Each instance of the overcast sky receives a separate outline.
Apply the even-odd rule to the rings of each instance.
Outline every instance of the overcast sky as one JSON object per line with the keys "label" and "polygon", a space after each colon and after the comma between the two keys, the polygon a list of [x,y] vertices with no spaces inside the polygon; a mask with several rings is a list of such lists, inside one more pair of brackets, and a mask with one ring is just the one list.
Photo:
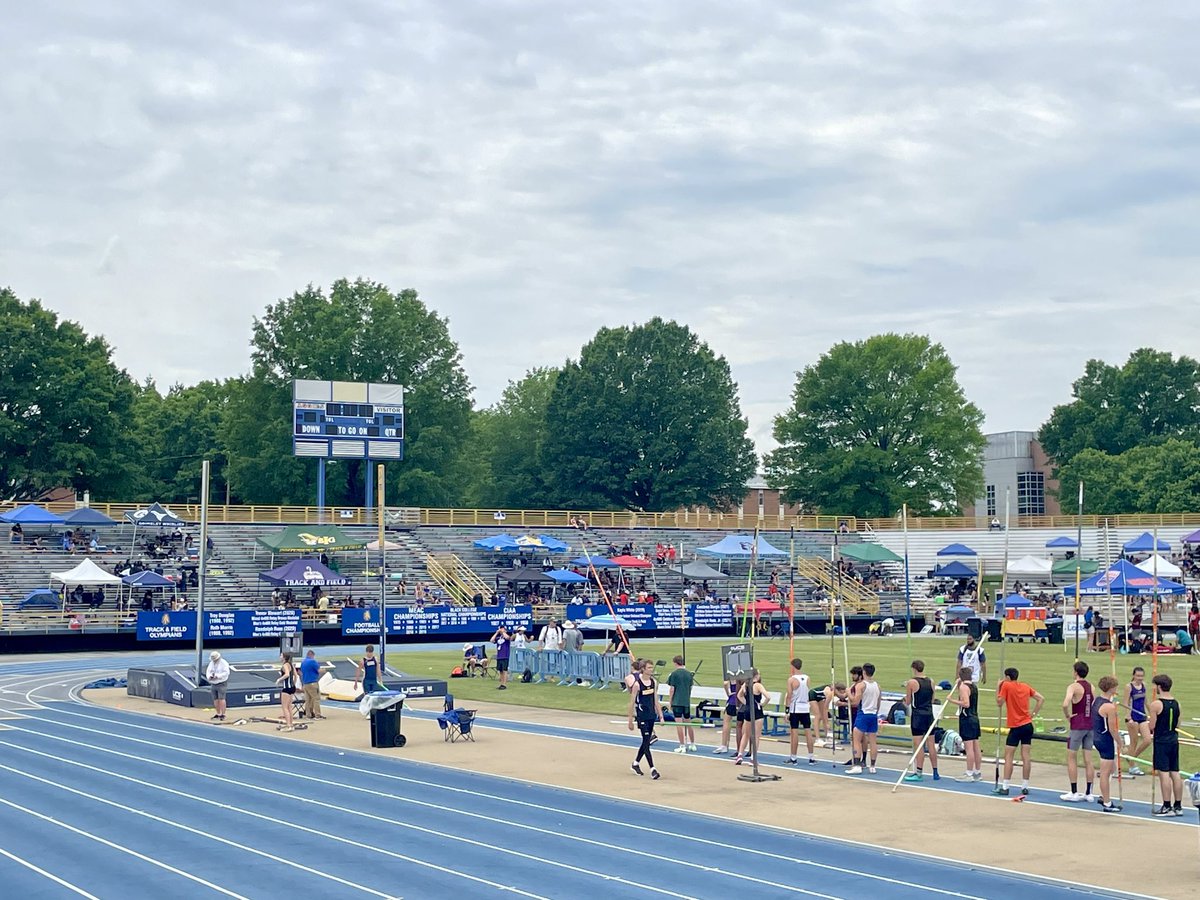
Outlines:
{"label": "overcast sky", "polygon": [[1200,70],[1195,61],[1200,6],[1109,3],[964,4],[958,0],[880,3],[732,3],[414,2],[214,2],[135,0],[107,3],[42,1],[10,6],[0,33],[0,282],[109,337],[119,364],[164,386],[246,371],[251,315],[308,283],[361,275],[417,291],[449,321],[481,405],[528,368],[573,357],[597,328],[666,315],[687,323],[729,360],[759,449],[769,448],[772,419],[787,403],[796,372],[834,343],[888,330],[926,332],[949,347],[968,396],[985,410],[988,430],[1036,429],[1092,356],[1119,363],[1137,346],[1200,354]]}

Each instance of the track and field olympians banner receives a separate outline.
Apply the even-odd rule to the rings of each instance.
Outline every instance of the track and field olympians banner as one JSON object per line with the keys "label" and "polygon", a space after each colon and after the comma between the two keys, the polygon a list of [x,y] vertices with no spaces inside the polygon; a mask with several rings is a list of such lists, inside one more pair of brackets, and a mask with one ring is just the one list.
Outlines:
{"label": "track and field olympians banner", "polygon": [[[301,611],[297,609],[256,609],[252,610],[222,610],[205,613],[206,628],[205,639],[251,639],[277,637],[283,634],[302,631]],[[196,611],[139,611],[137,619],[137,640],[142,641],[169,640],[195,640]]]}

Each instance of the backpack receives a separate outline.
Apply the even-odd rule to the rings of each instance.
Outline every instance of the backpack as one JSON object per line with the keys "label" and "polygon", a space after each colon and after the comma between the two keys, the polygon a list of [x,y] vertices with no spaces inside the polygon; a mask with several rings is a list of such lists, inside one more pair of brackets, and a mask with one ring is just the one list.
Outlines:
{"label": "backpack", "polygon": [[532,673],[531,669],[527,668],[523,672],[521,676],[521,683],[532,683]]}
{"label": "backpack", "polygon": [[451,671],[450,676],[452,678],[457,678],[468,677],[461,666],[457,666]]}
{"label": "backpack", "polygon": [[939,744],[941,753],[948,756],[956,756],[964,754],[964,747],[963,742],[959,734],[952,730],[946,730]]}

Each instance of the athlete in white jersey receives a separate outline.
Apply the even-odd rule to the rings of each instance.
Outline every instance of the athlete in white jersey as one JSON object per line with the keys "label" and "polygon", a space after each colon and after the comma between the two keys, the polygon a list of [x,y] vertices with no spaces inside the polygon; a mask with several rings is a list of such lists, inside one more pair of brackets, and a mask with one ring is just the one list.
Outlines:
{"label": "athlete in white jersey", "polygon": [[790,736],[790,754],[786,763],[794,765],[798,763],[798,753],[799,734],[801,727],[805,733],[809,765],[815,765],[814,746],[814,734],[812,728],[810,705],[810,688],[809,677],[802,672],[802,659],[796,658],[791,660],[791,674],[789,678],[784,703],[789,714]]}
{"label": "athlete in white jersey", "polygon": [[848,774],[861,774],[863,770],[861,761],[865,760],[869,752],[869,772],[875,775],[878,752],[877,741],[881,689],[874,679],[875,667],[870,662],[862,665],[864,675],[859,709],[854,721],[853,740],[856,764],[847,770]]}
{"label": "athlete in white jersey", "polygon": [[972,636],[968,636],[967,641],[958,651],[958,668],[970,668],[972,672],[972,681],[978,684],[986,684],[986,658],[982,647],[977,645],[976,639]]}

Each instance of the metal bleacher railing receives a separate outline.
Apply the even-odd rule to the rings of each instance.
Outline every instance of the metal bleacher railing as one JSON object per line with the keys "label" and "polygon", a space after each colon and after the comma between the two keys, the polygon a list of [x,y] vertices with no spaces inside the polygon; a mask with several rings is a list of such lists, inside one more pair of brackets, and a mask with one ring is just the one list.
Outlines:
{"label": "metal bleacher railing", "polygon": [[[864,518],[848,515],[758,516],[697,510],[660,512],[425,508],[387,507],[385,522],[391,526],[459,526],[512,528],[570,528],[574,518],[582,519],[592,528],[681,528],[722,531],[746,531],[757,527],[771,531],[834,531],[843,522],[854,532],[891,531],[900,529],[899,518]],[[1107,522],[1112,528],[1200,526],[1200,511],[1196,513],[1034,516],[1013,516],[1011,526],[1022,528],[1050,528],[1101,527]],[[319,520],[319,509],[311,506],[236,505],[212,504],[209,509],[210,523],[285,524],[316,524]],[[909,517],[909,530],[975,529],[987,526],[987,517]],[[324,510],[325,521],[332,524],[376,525],[377,511],[368,508],[331,506]],[[91,506],[115,519],[146,504],[107,502],[92,502]],[[171,503],[170,508],[191,522],[199,519],[199,506],[194,503]],[[70,511],[75,505],[69,502],[47,505],[56,512]],[[0,502],[0,513],[19,505],[11,502]]]}

